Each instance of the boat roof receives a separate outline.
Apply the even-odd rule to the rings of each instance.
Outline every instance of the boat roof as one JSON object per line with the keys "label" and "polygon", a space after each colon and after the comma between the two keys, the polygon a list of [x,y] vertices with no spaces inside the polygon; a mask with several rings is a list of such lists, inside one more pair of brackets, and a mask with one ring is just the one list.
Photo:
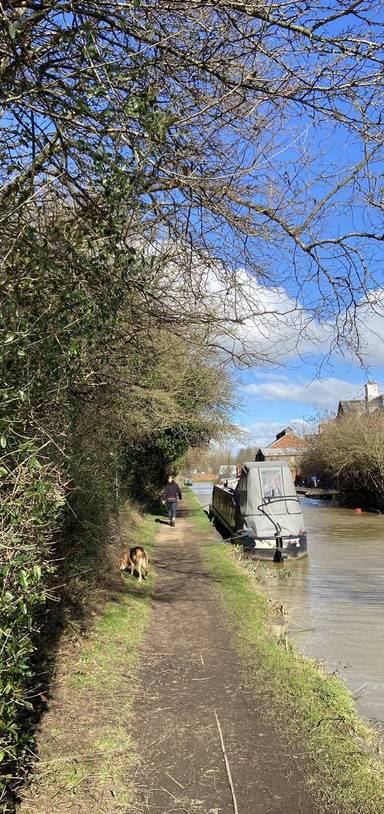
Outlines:
{"label": "boat roof", "polygon": [[[275,463],[271,461],[265,461],[259,462],[244,462],[241,468],[247,472],[253,469],[267,469],[271,468],[271,466],[275,467],[277,466],[281,466],[285,468],[289,468],[289,465],[287,461],[278,461]],[[279,451],[281,455],[281,450],[279,450]]]}

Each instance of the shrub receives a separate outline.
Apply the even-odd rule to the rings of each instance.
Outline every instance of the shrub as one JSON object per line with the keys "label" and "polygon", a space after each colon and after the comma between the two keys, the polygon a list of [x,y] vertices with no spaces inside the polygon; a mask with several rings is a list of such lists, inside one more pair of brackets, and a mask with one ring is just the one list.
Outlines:
{"label": "shrub", "polygon": [[344,501],[351,504],[360,503],[364,506],[382,508],[384,504],[384,447],[383,443],[384,423],[384,414],[379,410],[371,414],[353,414],[328,420],[322,424],[319,433],[312,437],[309,449],[303,461],[304,471],[317,473],[323,480],[334,483]]}

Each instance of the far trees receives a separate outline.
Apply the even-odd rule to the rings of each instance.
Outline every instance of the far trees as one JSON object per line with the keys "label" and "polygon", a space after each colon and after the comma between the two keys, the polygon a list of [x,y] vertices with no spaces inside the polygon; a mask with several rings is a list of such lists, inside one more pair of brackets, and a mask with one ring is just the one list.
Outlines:
{"label": "far trees", "polygon": [[253,446],[241,447],[238,451],[236,455],[236,459],[235,460],[236,464],[240,465],[245,462],[254,461],[256,453],[258,446],[256,441]]}

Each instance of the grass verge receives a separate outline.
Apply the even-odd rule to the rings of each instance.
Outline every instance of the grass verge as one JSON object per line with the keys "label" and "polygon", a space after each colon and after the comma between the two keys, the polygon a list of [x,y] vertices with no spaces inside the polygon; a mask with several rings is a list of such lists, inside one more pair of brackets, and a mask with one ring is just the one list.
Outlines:
{"label": "grass verge", "polygon": [[[148,580],[140,584],[128,574],[121,577],[121,587],[110,594],[88,637],[71,642],[59,661],[56,681],[39,733],[39,758],[30,787],[24,795],[19,810],[21,814],[53,814],[74,809],[80,814],[96,811],[100,814],[125,812],[131,799],[132,777],[137,759],[130,736],[130,718],[135,696],[138,690],[140,650],[149,623],[150,603],[154,587],[154,574],[151,569]],[[138,521],[132,538],[131,529],[131,513],[128,506],[120,513],[121,536],[126,545],[141,544],[151,553],[155,515],[146,515]],[[118,558],[120,552],[116,552],[116,568]]]}
{"label": "grass verge", "polygon": [[257,590],[255,579],[234,559],[232,548],[220,542],[213,542],[209,521],[194,495],[185,491],[185,504],[195,528],[201,532],[201,549],[204,563],[215,580],[218,593],[235,633],[235,643],[244,662],[247,679],[255,691],[271,699],[271,711],[280,727],[288,736],[301,737],[303,761],[309,779],[323,799],[340,814],[384,814],[384,766],[374,754],[375,734],[357,715],[353,698],[339,678],[325,674],[316,661],[300,655],[289,641],[288,648],[272,634],[273,612],[267,598]]}

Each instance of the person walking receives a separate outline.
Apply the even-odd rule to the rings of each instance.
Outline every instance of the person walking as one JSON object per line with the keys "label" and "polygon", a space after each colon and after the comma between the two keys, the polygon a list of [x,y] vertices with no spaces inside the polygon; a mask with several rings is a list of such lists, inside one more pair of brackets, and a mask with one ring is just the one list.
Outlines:
{"label": "person walking", "polygon": [[177,502],[182,499],[182,494],[179,486],[175,480],[175,476],[168,476],[168,482],[164,489],[162,497],[165,502],[167,506],[168,514],[170,522],[170,526],[175,526],[175,522],[177,509]]}

